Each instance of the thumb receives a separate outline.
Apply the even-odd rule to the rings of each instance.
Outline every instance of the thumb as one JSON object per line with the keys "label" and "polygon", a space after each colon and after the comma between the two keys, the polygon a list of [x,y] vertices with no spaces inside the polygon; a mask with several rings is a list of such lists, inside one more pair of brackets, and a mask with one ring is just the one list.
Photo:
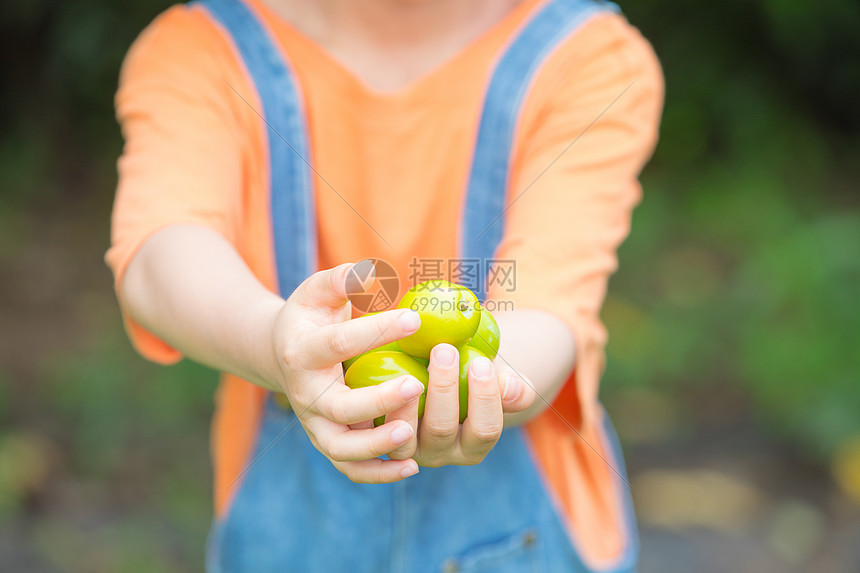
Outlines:
{"label": "thumb", "polygon": [[375,276],[375,267],[372,259],[366,259],[357,263],[346,263],[333,268],[317,272],[306,279],[296,290],[294,295],[296,302],[307,305],[337,307],[341,306],[350,300],[351,296],[365,292],[373,283]]}

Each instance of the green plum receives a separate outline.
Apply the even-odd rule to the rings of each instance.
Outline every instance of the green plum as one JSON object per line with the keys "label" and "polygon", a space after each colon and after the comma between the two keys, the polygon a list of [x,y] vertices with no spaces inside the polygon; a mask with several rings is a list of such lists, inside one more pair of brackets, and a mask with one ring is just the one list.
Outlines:
{"label": "green plum", "polygon": [[[425,391],[419,398],[418,414],[419,418],[423,415],[425,405],[426,391],[429,381],[429,375],[427,369],[422,364],[412,357],[402,352],[387,350],[381,350],[359,355],[345,374],[345,384],[352,389],[371,386],[405,375],[412,375],[423,384]],[[382,416],[374,419],[374,425],[378,426],[384,423],[386,417]]]}
{"label": "green plum", "polygon": [[377,348],[371,349],[359,355],[349,359],[343,362],[343,369],[345,373],[353,363],[360,357],[370,353],[384,351],[391,351],[402,352],[401,349],[396,341],[389,343],[385,344]]}
{"label": "green plum", "polygon": [[458,348],[459,356],[459,422],[463,423],[467,417],[468,411],[468,395],[469,391],[468,380],[469,367],[472,360],[478,357],[488,357],[480,350],[470,345],[466,345]]}
{"label": "green plum", "polygon": [[433,280],[421,283],[411,288],[399,302],[398,308],[410,308],[420,315],[421,325],[417,332],[400,340],[399,344],[402,351],[418,358],[428,359],[433,347],[442,343],[447,343],[457,347],[462,346],[472,338],[478,329],[481,319],[481,310],[476,296],[467,288],[442,280]]}
{"label": "green plum", "polygon": [[468,346],[478,349],[488,358],[492,361],[497,356],[500,340],[500,331],[496,321],[489,311],[482,309],[481,314],[481,319],[477,330],[475,334],[468,343]]}

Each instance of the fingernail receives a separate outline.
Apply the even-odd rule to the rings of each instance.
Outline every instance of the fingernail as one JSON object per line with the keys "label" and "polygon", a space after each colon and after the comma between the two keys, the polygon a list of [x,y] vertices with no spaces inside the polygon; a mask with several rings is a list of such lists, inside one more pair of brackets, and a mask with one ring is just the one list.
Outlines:
{"label": "fingernail", "polygon": [[407,423],[401,423],[391,431],[390,437],[395,444],[402,444],[410,440],[413,435],[412,427]]}
{"label": "fingernail", "polygon": [[520,378],[509,373],[505,373],[504,390],[502,399],[506,401],[511,401],[517,399],[521,395],[523,388]]}
{"label": "fingernail", "polygon": [[433,359],[437,366],[445,368],[453,366],[459,356],[456,350],[453,346],[446,344],[438,344],[433,350]]}
{"label": "fingernail", "polygon": [[359,294],[364,292],[372,283],[375,276],[375,267],[373,259],[365,259],[353,265],[347,273],[345,289],[347,295]]}
{"label": "fingernail", "polygon": [[413,310],[407,310],[401,314],[399,321],[402,329],[407,332],[415,332],[420,326],[420,316]]}
{"label": "fingernail", "polygon": [[421,382],[414,377],[410,377],[401,384],[401,394],[405,400],[411,400],[423,393],[425,389]]}
{"label": "fingernail", "polygon": [[420,469],[415,465],[410,465],[403,468],[400,475],[404,478],[409,477],[418,473]]}
{"label": "fingernail", "polygon": [[480,378],[488,378],[492,373],[492,363],[485,357],[478,357],[472,360],[470,367],[473,375]]}

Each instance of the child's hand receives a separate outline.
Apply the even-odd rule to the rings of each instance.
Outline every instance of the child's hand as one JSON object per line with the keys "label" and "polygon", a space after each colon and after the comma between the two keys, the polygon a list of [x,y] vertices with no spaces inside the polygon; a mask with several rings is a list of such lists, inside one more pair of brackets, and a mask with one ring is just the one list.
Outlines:
{"label": "child's hand", "polygon": [[[398,310],[350,321],[347,292],[354,292],[359,285],[347,285],[348,277],[366,276],[366,272],[348,273],[353,265],[346,264],[332,269],[315,273],[301,284],[283,306],[275,322],[273,337],[273,347],[279,370],[275,376],[315,447],[333,462],[334,466],[354,482],[369,483],[393,482],[418,472],[416,461],[407,458],[415,449],[418,397],[424,390],[420,382],[411,376],[401,377],[373,387],[349,389],[344,385],[341,362],[367,350],[402,338],[416,331],[421,323],[418,314],[410,310]],[[351,426],[387,414],[389,422],[376,428]],[[408,459],[382,460],[377,457],[396,451]]]}
{"label": "child's hand", "polygon": [[504,413],[521,412],[531,406],[536,396],[535,391],[509,368],[503,366],[497,371],[488,359],[481,357],[470,361],[468,416],[462,425],[459,424],[459,370],[458,353],[452,345],[439,344],[432,351],[429,367],[430,377],[424,415],[419,426],[417,450],[414,458],[420,465],[434,467],[445,465],[475,465],[482,461],[497,442],[504,426]]}

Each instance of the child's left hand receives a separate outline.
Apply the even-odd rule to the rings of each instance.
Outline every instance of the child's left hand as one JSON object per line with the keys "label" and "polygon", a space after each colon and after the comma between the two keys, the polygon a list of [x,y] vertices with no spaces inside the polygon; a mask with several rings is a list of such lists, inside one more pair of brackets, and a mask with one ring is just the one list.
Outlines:
{"label": "child's left hand", "polygon": [[[449,344],[440,344],[433,349],[429,366],[430,380],[428,385],[425,412],[418,428],[417,441],[413,458],[422,466],[436,467],[446,465],[474,465],[480,463],[498,441],[504,426],[504,414],[524,411],[534,402],[536,395],[534,389],[506,366],[496,369],[488,359],[478,358],[471,362],[469,373],[469,414],[463,424],[459,425],[459,365],[457,350]],[[388,455],[396,459],[407,454],[402,450]]]}

